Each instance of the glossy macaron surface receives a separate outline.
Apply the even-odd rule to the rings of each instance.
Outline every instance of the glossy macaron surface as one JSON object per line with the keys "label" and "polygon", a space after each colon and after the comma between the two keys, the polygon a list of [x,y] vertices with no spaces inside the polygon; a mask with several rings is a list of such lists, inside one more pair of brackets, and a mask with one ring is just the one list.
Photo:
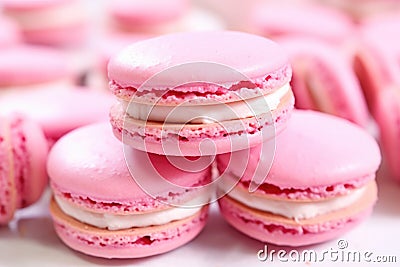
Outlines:
{"label": "glossy macaron surface", "polygon": [[[166,156],[154,155],[148,155],[144,152],[138,151],[132,151],[130,158],[126,158],[129,152],[125,151],[122,144],[112,135],[111,126],[107,123],[99,123],[78,129],[70,133],[58,141],[51,150],[48,162],[48,171],[55,193],[67,198],[71,201],[96,210],[100,210],[109,208],[122,211],[144,211],[166,206],[169,198],[184,197],[186,189],[208,183],[210,176],[209,168],[193,172],[186,171],[171,164]],[[152,177],[150,171],[130,170],[125,160],[136,160],[149,160],[160,177]],[[140,185],[140,181],[153,181],[152,192],[160,195],[148,195],[141,186],[149,184]],[[169,188],[162,188],[162,179],[167,179],[170,183]],[[164,202],[157,201],[156,197],[162,197]],[[109,206],[103,203],[114,203],[114,206]],[[101,146],[97,141],[102,139]]]}
{"label": "glossy macaron surface", "polygon": [[[335,193],[336,186],[342,190],[346,190],[346,185],[350,187],[366,180],[373,178],[380,164],[381,158],[379,148],[374,138],[361,128],[340,118],[318,112],[295,110],[286,130],[276,137],[276,148],[273,164],[269,173],[264,182],[282,189],[300,189],[298,197],[309,197],[306,188],[316,188],[316,196]],[[246,169],[242,177],[242,182],[249,182],[258,164],[264,162],[259,157],[260,147],[253,147]],[[230,154],[218,155],[219,168],[223,171],[229,162]],[[243,170],[236,170],[234,166],[229,166],[228,171],[235,175],[240,174]],[[324,190],[318,193],[319,189]]]}
{"label": "glossy macaron surface", "polygon": [[[291,74],[286,55],[277,44],[265,38],[245,33],[235,32],[195,32],[191,33],[177,33],[150,39],[136,43],[124,49],[112,58],[109,64],[109,77],[111,84],[111,88],[117,95],[127,91],[140,92],[144,95],[160,91],[164,93],[170,88],[171,93],[165,96],[165,102],[170,98],[173,103],[173,97],[188,97],[207,98],[215,99],[217,95],[223,100],[225,92],[228,96],[236,89],[240,89],[240,86],[231,86],[242,81],[250,81],[261,87],[263,92],[270,92],[288,82]],[[223,85],[231,88],[222,92],[218,88],[204,83]],[[190,89],[185,84],[195,83]],[[209,42],[213,42],[214,46],[208,46]],[[249,90],[254,89],[254,84]]]}

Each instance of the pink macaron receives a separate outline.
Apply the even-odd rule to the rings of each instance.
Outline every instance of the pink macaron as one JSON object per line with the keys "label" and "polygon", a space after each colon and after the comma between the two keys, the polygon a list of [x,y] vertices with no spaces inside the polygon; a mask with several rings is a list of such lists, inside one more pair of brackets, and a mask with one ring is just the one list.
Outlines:
{"label": "pink macaron", "polygon": [[350,1],[346,0],[320,0],[325,4],[343,11],[347,13],[354,21],[359,22],[366,18],[379,14],[384,15],[396,10],[400,10],[400,4],[398,0],[354,0]]}
{"label": "pink macaron", "polygon": [[26,207],[34,203],[39,199],[47,184],[46,164],[48,149],[47,143],[42,130],[36,123],[19,115],[11,115],[13,116],[0,117],[0,225],[5,224],[12,220],[14,214],[18,209]]}
{"label": "pink macaron", "polygon": [[[173,165],[167,157],[125,148],[113,135],[109,123],[100,123],[77,129],[60,139],[53,147],[50,153],[47,167],[54,196],[51,201],[50,209],[54,222],[55,230],[64,243],[73,249],[89,255],[107,258],[137,258],[164,253],[183,245],[196,237],[205,226],[208,207],[208,195],[199,194],[201,186],[209,183],[211,178],[210,166],[194,171],[187,171]],[[135,169],[128,168],[125,159],[139,163]],[[147,168],[140,162],[149,162],[153,164],[151,170]],[[169,182],[163,187],[162,179]],[[138,169],[142,169],[139,174]]]}
{"label": "pink macaron", "polygon": [[369,115],[367,105],[360,85],[356,75],[353,70],[351,60],[337,49],[334,45],[315,39],[303,37],[285,37],[276,40],[286,51],[290,57],[293,70],[293,75],[291,84],[296,100],[296,107],[302,109],[311,109],[321,111],[347,119],[362,126],[366,126],[369,121]]}
{"label": "pink macaron", "polygon": [[[375,175],[381,160],[379,148],[374,138],[361,128],[343,119],[313,111],[295,110],[286,130],[277,136],[275,156],[270,170],[255,192],[250,193],[248,189],[257,174],[257,169],[268,167],[269,162],[265,162],[265,154],[260,154],[261,145],[251,149],[249,158],[242,157],[246,164],[230,164],[230,153],[217,156],[218,169],[232,181],[219,187],[228,194],[219,200],[220,210],[227,221],[235,228],[247,235],[258,240],[279,245],[294,246],[308,245],[326,241],[338,237],[361,222],[370,214],[377,199],[377,189],[375,181]],[[226,187],[238,182],[237,186],[232,191],[226,191]],[[237,168],[241,166],[248,166],[243,169]],[[241,151],[234,153],[245,153]]]}
{"label": "pink macaron", "polygon": [[400,133],[400,92],[399,87],[395,87],[391,88],[387,88],[377,93],[374,104],[375,110],[375,118],[379,128],[379,138],[384,158],[393,178],[400,181],[400,137],[399,139]]}
{"label": "pink macaron", "polygon": [[243,149],[257,144],[271,137],[284,128],[294,104],[294,98],[290,87],[291,69],[287,56],[280,46],[266,38],[246,33],[225,31],[227,32],[194,32],[170,34],[138,42],[124,49],[111,59],[109,65],[110,88],[120,101],[111,111],[111,122],[116,136],[125,143],[137,149],[159,154],[196,156],[201,155],[210,155]]}
{"label": "pink macaron", "polygon": [[66,57],[58,51],[50,48],[37,46],[29,46],[23,45],[0,50],[0,94],[3,94],[17,91],[21,91],[21,92],[34,89],[42,89],[47,88],[51,90],[55,87],[59,87],[62,85],[69,85],[73,83],[73,78],[66,62]]}
{"label": "pink macaron", "polygon": [[360,81],[366,99],[373,116],[375,112],[375,100],[379,92],[388,88],[397,87],[400,85],[400,65],[398,59],[400,55],[400,40],[396,37],[399,34],[400,20],[398,12],[391,15],[377,16],[364,21],[359,27],[358,41],[355,53],[354,62],[354,68]]}
{"label": "pink macaron", "polygon": [[254,6],[249,15],[249,30],[256,33],[273,38],[289,35],[293,35],[307,37],[311,37],[335,43],[341,43],[354,33],[355,28],[350,18],[341,12],[318,4],[302,3],[261,3]]}
{"label": "pink macaron", "polygon": [[21,40],[21,34],[17,24],[12,20],[0,14],[0,48],[3,48],[18,44]]}
{"label": "pink macaron", "polygon": [[76,128],[89,124],[109,120],[109,109],[115,101],[111,94],[103,92],[93,91],[83,87],[68,87],[60,89],[56,87],[51,90],[44,89],[27,91],[20,93],[9,94],[0,98],[0,114],[8,114],[16,112],[21,113],[39,123],[50,142],[55,141],[68,132]]}
{"label": "pink macaron", "polygon": [[181,29],[181,21],[188,9],[189,5],[189,1],[185,0],[172,0],[168,1],[158,0],[149,1],[143,0],[119,0],[113,1],[109,4],[109,13],[112,23],[116,29],[125,32],[149,33],[156,34],[171,32]]}
{"label": "pink macaron", "polygon": [[2,0],[4,13],[13,18],[17,21],[21,29],[25,41],[31,43],[38,44],[62,46],[69,45],[74,45],[82,42],[85,38],[85,11],[78,0],[47,0],[43,1],[31,0],[21,0],[17,1],[11,0]]}

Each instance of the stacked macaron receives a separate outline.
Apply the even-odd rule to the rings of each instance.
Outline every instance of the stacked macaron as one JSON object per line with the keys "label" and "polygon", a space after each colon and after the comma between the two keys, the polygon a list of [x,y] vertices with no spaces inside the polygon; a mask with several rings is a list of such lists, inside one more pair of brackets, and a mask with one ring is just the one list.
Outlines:
{"label": "stacked macaron", "polygon": [[[211,32],[172,34],[135,43],[123,50],[110,60],[109,69],[111,89],[120,101],[111,109],[111,121],[114,133],[122,143],[112,136],[108,125],[101,124],[78,129],[65,136],[53,146],[48,163],[48,170],[54,195],[51,205],[51,210],[57,233],[66,244],[74,249],[90,255],[111,258],[131,258],[147,256],[169,251],[190,241],[204,228],[210,198],[212,155],[233,150],[246,149],[274,136],[276,123],[278,132],[284,128],[294,102],[289,84],[291,73],[287,58],[276,44],[264,38],[237,32]],[[206,45],[210,41],[216,44],[213,48]]]}
{"label": "stacked macaron", "polygon": [[110,88],[120,101],[111,111],[111,121],[115,135],[123,142],[137,149],[153,153],[180,156],[193,156],[212,155],[245,149],[271,138],[283,129],[293,107],[294,100],[290,85],[291,69],[285,54],[277,44],[265,38],[240,32],[194,32],[172,34],[146,40],[127,47],[111,59],[109,66]]}
{"label": "stacked macaron", "polygon": [[[208,207],[197,203],[207,203],[206,195],[197,194],[199,186],[209,183],[211,174],[209,167],[192,172],[178,169],[163,156],[150,154],[136,150],[130,150],[126,154],[122,144],[113,136],[109,123],[105,122],[84,127],[73,131],[62,138],[54,145],[50,153],[48,163],[48,171],[54,196],[51,201],[50,208],[57,234],[71,248],[89,255],[107,258],[136,258],[159,254],[176,248],[188,242],[198,235],[205,226]],[[154,189],[151,195],[143,189],[138,181],[144,181]],[[160,187],[159,175],[164,176],[169,183]],[[137,168],[134,174],[125,161],[135,163]],[[150,160],[155,163],[156,169],[149,169],[146,160]],[[174,187],[175,183],[182,187]]]}
{"label": "stacked macaron", "polygon": [[[361,128],[343,119],[317,112],[295,110],[286,130],[276,138],[276,148],[274,160],[269,173],[259,172],[269,160],[268,154],[260,153],[262,146],[251,148],[247,158],[240,155],[243,151],[217,156],[218,169],[227,179],[220,186],[220,190],[225,191],[238,181],[237,186],[219,201],[222,214],[233,227],[253,238],[270,243],[288,246],[303,246],[322,242],[336,238],[358,224],[371,214],[372,208],[377,199],[377,190],[374,176],[380,164],[380,153],[376,140]],[[265,175],[254,191],[250,192],[249,187],[257,175]],[[246,163],[228,164],[233,157]],[[245,169],[241,168],[245,164]]]}

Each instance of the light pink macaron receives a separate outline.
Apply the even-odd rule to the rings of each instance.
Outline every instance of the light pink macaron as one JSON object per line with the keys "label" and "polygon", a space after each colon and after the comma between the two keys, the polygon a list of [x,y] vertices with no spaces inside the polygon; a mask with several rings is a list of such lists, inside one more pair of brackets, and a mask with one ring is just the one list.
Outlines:
{"label": "light pink macaron", "polygon": [[180,29],[180,22],[188,10],[189,5],[189,1],[185,0],[173,0],[169,1],[157,0],[150,1],[142,0],[117,0],[110,3],[108,8],[111,21],[115,27],[117,29],[124,32],[135,32],[159,34],[175,31]]}
{"label": "light pink macaron", "polygon": [[73,129],[89,124],[109,120],[109,109],[115,101],[111,94],[89,90],[83,87],[70,87],[61,89],[55,88],[51,90],[44,89],[31,91],[27,91],[22,93],[9,94],[0,98],[0,114],[11,114],[16,112],[21,113],[39,123],[50,142],[54,141]]}
{"label": "light pink macaron", "polygon": [[375,119],[379,128],[379,138],[384,158],[385,158],[387,165],[393,178],[400,181],[400,137],[399,139],[400,132],[400,92],[399,87],[392,87],[378,92],[375,99],[374,110]]}
{"label": "light pink macaron", "polygon": [[[210,182],[211,176],[210,166],[196,171],[187,171],[172,164],[166,157],[127,148],[130,154],[113,135],[109,123],[101,123],[88,126],[75,130],[62,138],[54,145],[50,153],[48,163],[48,171],[54,195],[50,205],[50,209],[54,222],[55,230],[64,243],[73,249],[89,255],[107,258],[137,258],[164,253],[183,245],[196,237],[206,224],[208,196],[200,194],[198,188]],[[135,169],[129,169],[125,157],[136,162],[147,162],[152,164],[151,169],[147,169],[145,164],[138,164]],[[168,181],[167,186],[162,186],[162,180]],[[195,200],[197,205],[188,204]],[[143,169],[139,174],[137,168]],[[151,183],[151,187],[146,187]]]}
{"label": "light pink macaron", "polygon": [[47,143],[42,130],[38,124],[19,115],[11,115],[13,116],[0,117],[0,225],[6,224],[12,220],[15,212],[19,209],[29,206],[39,199],[47,184],[46,162],[48,151]]}
{"label": "light pink macaron", "polygon": [[388,15],[384,15],[374,17],[364,21],[359,27],[358,43],[355,54],[354,63],[354,68],[360,81],[366,99],[373,116],[375,112],[375,100],[379,92],[388,88],[396,87],[400,86],[400,65],[398,61],[400,54],[400,40],[396,37],[399,33],[400,21],[399,12]]}
{"label": "light pink macaron", "polygon": [[287,36],[276,40],[286,51],[289,55],[293,70],[293,76],[291,84],[296,100],[296,107],[302,109],[311,109],[320,111],[341,117],[349,120],[361,126],[366,126],[369,121],[369,115],[367,105],[359,82],[353,69],[351,60],[345,54],[340,52],[335,46],[325,42],[311,38],[303,37],[291,37]]}
{"label": "light pink macaron", "polygon": [[347,13],[354,21],[359,22],[369,17],[377,15],[385,15],[390,13],[395,10],[400,11],[400,3],[396,0],[354,0],[350,1],[346,0],[322,0],[323,3],[343,11]]}
{"label": "light pink macaron", "polygon": [[[264,177],[264,182],[258,184],[258,189],[250,194],[249,186],[258,174],[257,170],[268,168],[272,162],[264,162],[269,156],[261,153],[261,146],[252,148],[248,158],[242,157],[244,164],[230,164],[230,158],[234,155],[226,154],[217,156],[218,170],[232,180],[231,184],[239,181],[236,187],[218,201],[222,214],[231,225],[248,236],[264,242],[288,246],[300,246],[313,244],[337,238],[364,220],[370,214],[377,199],[377,189],[375,181],[375,175],[381,160],[379,148],[374,138],[362,129],[346,120],[318,112],[295,110],[286,130],[276,138],[276,149],[273,162],[268,174]],[[219,189],[226,190],[225,184]],[[242,170],[237,166],[245,166]],[[244,150],[235,153],[244,153]]]}
{"label": "light pink macaron", "polygon": [[71,45],[82,43],[85,38],[86,34],[85,26],[86,22],[85,13],[83,8],[78,0],[54,0],[50,1],[24,0],[15,1],[11,0],[2,1],[4,13],[13,18],[17,21],[21,29],[25,41],[31,43],[38,44],[62,46]]}
{"label": "light pink macaron", "polygon": [[110,88],[121,102],[111,110],[111,121],[116,137],[135,148],[153,153],[175,155],[209,155],[238,150],[261,143],[283,129],[294,103],[293,95],[289,84],[291,77],[291,69],[287,56],[281,47],[268,39],[247,33],[223,31],[224,32],[191,32],[170,34],[138,42],[124,49],[111,59],[109,65]]}
{"label": "light pink macaron", "polygon": [[249,30],[256,33],[269,37],[273,39],[280,36],[292,35],[315,38],[338,44],[343,42],[354,33],[355,28],[350,18],[342,12],[317,4],[302,3],[260,3],[254,6],[249,16]]}
{"label": "light pink macaron", "polygon": [[11,19],[7,17],[0,15],[0,48],[3,48],[18,44],[21,40],[21,34],[19,29],[16,23]]}
{"label": "light pink macaron", "polygon": [[66,62],[66,57],[59,51],[46,47],[21,45],[0,50],[0,94],[4,94],[6,92],[11,92],[24,90],[39,89],[47,88],[51,89],[58,85],[72,84],[73,79]]}

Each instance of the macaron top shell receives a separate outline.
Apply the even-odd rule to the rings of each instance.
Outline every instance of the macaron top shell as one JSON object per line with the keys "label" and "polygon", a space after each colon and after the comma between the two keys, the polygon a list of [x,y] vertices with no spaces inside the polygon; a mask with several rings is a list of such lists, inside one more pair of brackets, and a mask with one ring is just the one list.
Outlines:
{"label": "macaron top shell", "polygon": [[44,83],[62,79],[66,79],[70,76],[67,63],[68,61],[62,53],[54,49],[36,46],[18,46],[7,49],[0,50],[0,86],[11,86],[28,85],[34,83]]}
{"label": "macaron top shell", "polygon": [[[374,138],[361,128],[343,119],[318,112],[295,110],[292,115],[286,130],[276,137],[276,149],[273,164],[263,184],[259,189],[264,190],[268,193],[282,193],[286,189],[286,193],[293,194],[293,198],[323,197],[340,193],[344,193],[348,190],[358,187],[373,178],[380,164],[381,158],[379,148]],[[245,184],[249,183],[258,164],[265,164],[260,156],[261,146],[251,148],[248,166],[242,177],[241,183]],[[219,168],[222,172],[229,163],[230,154],[224,154],[217,157]],[[244,171],[235,169],[235,165],[226,170],[236,176]]]}
{"label": "macaron top shell", "polygon": [[[148,173],[150,177],[143,177],[133,178],[126,163],[123,145],[113,135],[109,123],[101,123],[87,126],[77,129],[66,135],[53,146],[48,159],[48,171],[55,194],[60,194],[73,202],[78,202],[83,206],[93,209],[107,209],[111,212],[121,213],[126,212],[144,212],[168,206],[146,193],[141,187],[140,181],[153,181],[155,186],[151,187],[160,199],[174,197],[179,197],[192,187],[208,182],[210,175],[210,168],[194,172],[188,172],[173,166],[166,157],[147,153],[135,150],[131,151],[133,155],[131,160],[139,159],[144,160],[149,156],[153,162],[152,166],[160,173],[160,177],[152,177],[151,172],[140,171],[142,175]],[[171,188],[158,187],[159,179],[167,179],[171,184]],[[178,189],[174,185],[183,187]]]}
{"label": "macaron top shell", "polygon": [[111,16],[116,20],[121,23],[140,25],[158,24],[167,22],[172,21],[179,18],[184,15],[185,11],[187,10],[188,4],[188,0],[171,0],[167,1],[163,0],[154,0],[150,1],[142,0],[118,0],[111,3],[110,10]]}
{"label": "macaron top shell", "polygon": [[[200,97],[211,93],[215,95],[225,94],[227,92],[220,92],[221,88],[217,86],[205,87],[203,83],[222,85],[229,91],[238,91],[247,85],[249,90],[262,88],[264,92],[282,86],[290,80],[291,71],[287,56],[277,44],[266,38],[250,34],[238,32],[223,31],[221,32],[197,32],[175,33],[145,40],[134,44],[124,49],[110,60],[109,67],[109,78],[111,82],[111,88],[115,91],[127,88],[139,93],[146,93],[154,91],[163,91],[170,89],[185,94],[193,93]],[[241,81],[250,81],[256,84],[255,88],[246,84],[239,87]],[[191,83],[195,86],[184,86]]]}

